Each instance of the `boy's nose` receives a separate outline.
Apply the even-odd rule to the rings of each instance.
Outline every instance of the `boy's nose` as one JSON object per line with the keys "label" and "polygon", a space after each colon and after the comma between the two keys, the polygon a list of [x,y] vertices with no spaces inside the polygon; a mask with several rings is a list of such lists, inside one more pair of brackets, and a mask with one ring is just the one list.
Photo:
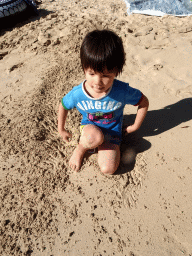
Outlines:
{"label": "boy's nose", "polygon": [[95,84],[97,85],[101,84],[101,77],[100,76],[96,76],[95,79]]}

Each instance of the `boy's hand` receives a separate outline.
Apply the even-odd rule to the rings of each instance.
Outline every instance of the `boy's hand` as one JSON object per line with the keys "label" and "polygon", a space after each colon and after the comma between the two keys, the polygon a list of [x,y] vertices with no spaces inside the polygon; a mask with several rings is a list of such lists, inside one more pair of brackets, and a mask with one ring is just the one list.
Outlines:
{"label": "boy's hand", "polygon": [[133,126],[135,125],[130,125],[132,126],[129,126],[124,129],[125,133],[129,133],[128,134],[136,131],[137,129]]}
{"label": "boy's hand", "polygon": [[71,137],[72,139],[72,134],[64,130],[65,131],[61,131],[59,132],[61,136],[65,142],[69,142],[70,140]]}

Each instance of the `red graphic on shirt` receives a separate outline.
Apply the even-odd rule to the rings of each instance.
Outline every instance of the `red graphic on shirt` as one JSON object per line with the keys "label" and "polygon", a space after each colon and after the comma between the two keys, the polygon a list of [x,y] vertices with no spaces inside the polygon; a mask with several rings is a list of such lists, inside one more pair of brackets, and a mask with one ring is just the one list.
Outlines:
{"label": "red graphic on shirt", "polygon": [[105,119],[109,120],[113,118],[114,117],[114,113],[113,112],[107,113],[99,112],[95,112],[97,113],[88,113],[88,116],[87,116],[90,121],[96,121],[104,119],[107,120]]}

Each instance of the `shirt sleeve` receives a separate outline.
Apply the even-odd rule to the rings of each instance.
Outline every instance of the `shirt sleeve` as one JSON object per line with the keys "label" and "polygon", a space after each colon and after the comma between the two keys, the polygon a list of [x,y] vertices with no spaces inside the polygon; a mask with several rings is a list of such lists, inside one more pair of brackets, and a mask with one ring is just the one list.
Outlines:
{"label": "shirt sleeve", "polygon": [[71,91],[62,98],[61,102],[64,108],[67,110],[73,109],[75,106],[75,101],[73,95],[73,88]]}
{"label": "shirt sleeve", "polygon": [[143,95],[141,91],[132,87],[129,86],[129,84],[127,84],[125,92],[125,104],[130,104],[135,106],[139,105],[139,104],[141,101],[143,97]]}

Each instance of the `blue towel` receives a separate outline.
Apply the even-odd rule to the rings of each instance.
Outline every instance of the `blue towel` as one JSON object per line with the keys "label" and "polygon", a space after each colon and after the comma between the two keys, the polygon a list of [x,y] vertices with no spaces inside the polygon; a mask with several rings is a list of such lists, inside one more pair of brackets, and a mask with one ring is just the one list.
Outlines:
{"label": "blue towel", "polygon": [[[145,0],[135,1],[125,0],[126,4],[130,5],[130,9],[129,7],[128,13],[140,13],[152,15],[163,16],[161,15],[167,14],[177,16],[183,16],[192,15],[192,11],[189,10],[192,8],[192,1],[190,4],[190,0]],[[190,9],[188,8],[186,3],[188,3],[188,7],[189,6],[191,5]]]}

